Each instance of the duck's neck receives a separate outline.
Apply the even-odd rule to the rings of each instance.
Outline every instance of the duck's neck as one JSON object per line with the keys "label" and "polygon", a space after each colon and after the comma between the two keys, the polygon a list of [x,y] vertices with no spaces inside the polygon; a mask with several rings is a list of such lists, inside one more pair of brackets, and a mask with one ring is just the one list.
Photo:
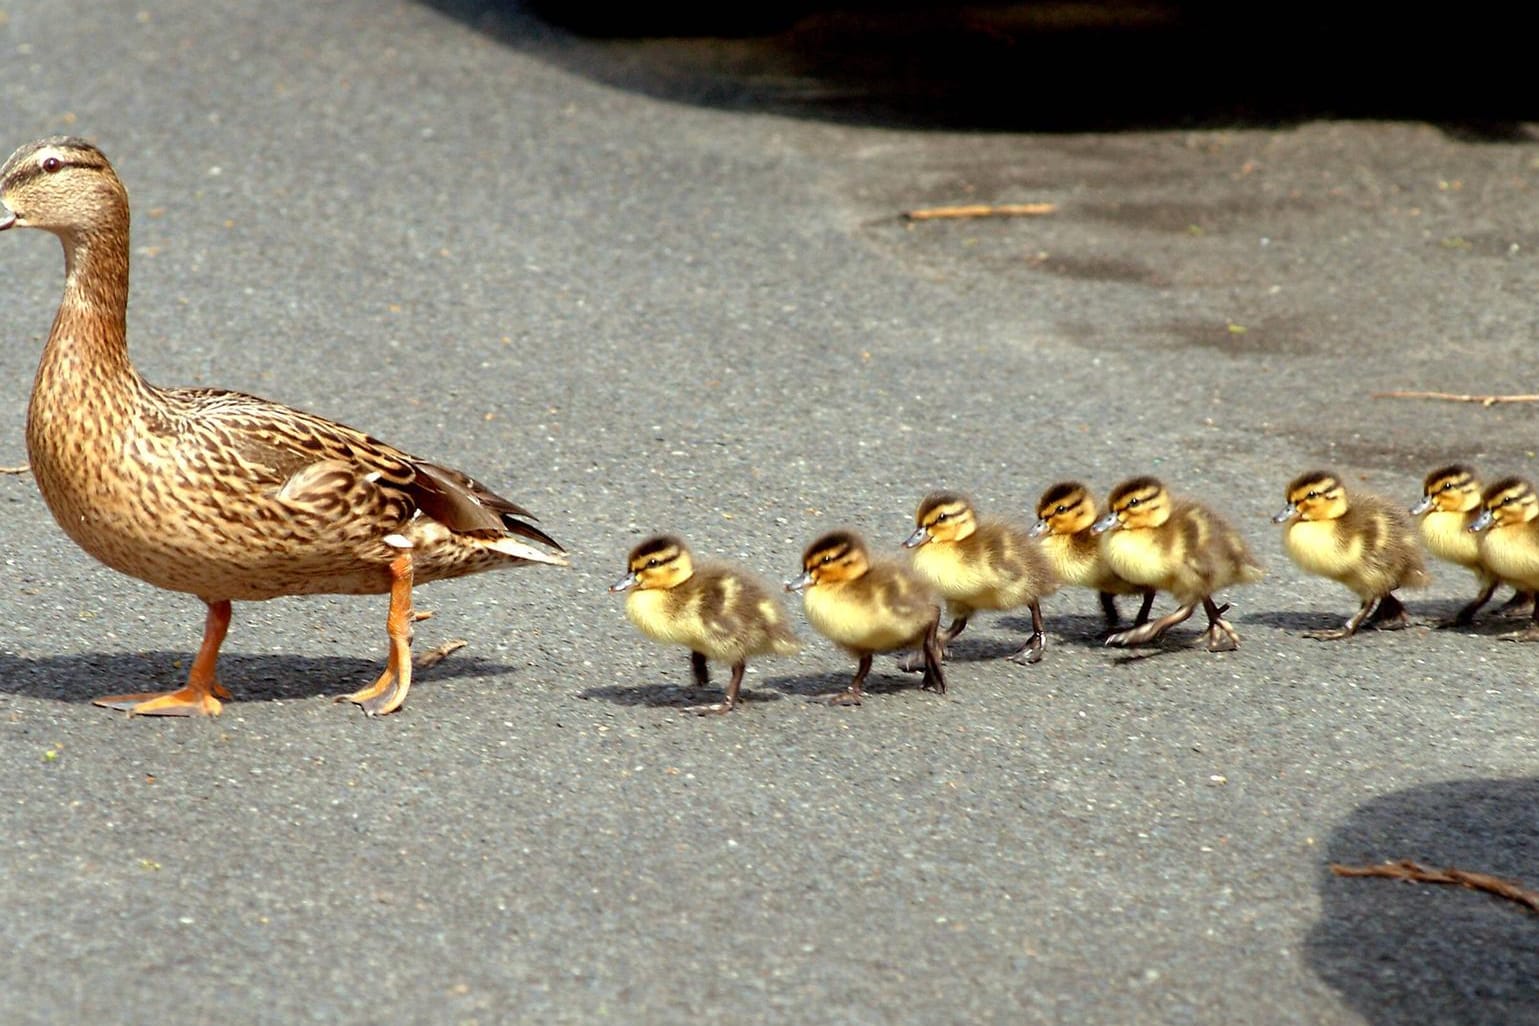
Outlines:
{"label": "duck's neck", "polygon": [[63,295],[42,357],[34,399],[46,384],[78,394],[84,389],[135,390],[142,384],[128,357],[126,337],[126,311],[128,294],[129,236],[127,223],[97,228],[87,233],[60,235],[65,254],[66,276]]}

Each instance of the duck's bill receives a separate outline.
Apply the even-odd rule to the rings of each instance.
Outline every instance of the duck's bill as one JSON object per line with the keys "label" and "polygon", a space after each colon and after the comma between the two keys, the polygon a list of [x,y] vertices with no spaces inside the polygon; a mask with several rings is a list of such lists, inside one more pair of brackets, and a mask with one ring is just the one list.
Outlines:
{"label": "duck's bill", "polygon": [[1418,516],[1430,511],[1432,507],[1432,500],[1431,496],[1422,496],[1424,497],[1408,510],[1412,516]]}
{"label": "duck's bill", "polygon": [[1290,504],[1273,515],[1271,519],[1274,524],[1283,524],[1291,520],[1298,515],[1298,509],[1294,506]]}
{"label": "duck's bill", "polygon": [[13,227],[16,223],[16,215],[8,209],[0,206],[0,230],[4,230]]}
{"label": "duck's bill", "polygon": [[1101,534],[1120,526],[1120,522],[1115,511],[1108,511],[1092,525],[1091,530],[1093,534]]}
{"label": "duck's bill", "polygon": [[903,547],[909,549],[920,547],[930,540],[930,535],[928,531],[925,527],[918,527],[902,544]]}
{"label": "duck's bill", "polygon": [[787,592],[800,592],[813,583],[812,575],[808,572],[803,572],[799,577],[785,583],[785,588]]}
{"label": "duck's bill", "polygon": [[1032,538],[1040,538],[1048,534],[1051,529],[1051,524],[1045,519],[1039,519],[1028,529],[1028,536]]}
{"label": "duck's bill", "polygon": [[634,587],[640,582],[635,572],[631,572],[626,575],[611,585],[608,589],[610,593],[620,593],[628,590]]}
{"label": "duck's bill", "polygon": [[1477,518],[1468,526],[1467,530],[1471,532],[1477,532],[1485,530],[1491,527],[1495,522],[1494,517],[1489,509],[1483,509]]}

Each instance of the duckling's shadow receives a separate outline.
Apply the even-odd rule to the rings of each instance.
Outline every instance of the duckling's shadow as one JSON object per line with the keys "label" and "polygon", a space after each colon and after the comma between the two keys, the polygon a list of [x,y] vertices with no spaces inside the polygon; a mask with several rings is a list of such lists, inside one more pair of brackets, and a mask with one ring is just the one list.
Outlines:
{"label": "duckling's shadow", "polygon": [[[845,691],[854,673],[852,668],[849,672],[817,674],[776,678],[765,683],[789,696],[801,697],[810,700]],[[901,671],[893,662],[891,656],[878,657],[862,686],[866,695],[884,695],[920,689],[923,678],[922,673]],[[900,653],[899,658],[906,654]]]}
{"label": "duckling's shadow", "polygon": [[[72,703],[88,703],[101,695],[175,690],[184,684],[191,653],[158,651],[141,653],[87,654],[26,658],[0,651],[0,693]],[[220,657],[219,680],[232,692],[234,704],[305,699],[350,693],[370,683],[380,674],[385,661],[332,656],[325,657],[226,653]],[[414,672],[414,682],[514,674],[514,667],[468,655],[452,654],[430,667],[418,667]]]}
{"label": "duckling's shadow", "polygon": [[[623,706],[670,707],[685,711],[688,707],[721,701],[725,695],[723,689],[714,685],[702,688],[669,684],[642,684],[638,685],[607,685],[585,689],[577,694],[578,698],[585,700],[599,699]],[[780,695],[764,691],[761,687],[751,688],[745,683],[738,695],[738,704],[751,704],[779,701]]]}
{"label": "duckling's shadow", "polygon": [[[1047,617],[1046,630],[1049,644],[1067,645],[1090,649],[1102,649],[1108,630],[1103,617],[1096,615],[1055,615]],[[1023,640],[1031,632],[1031,620],[1027,617],[1004,617],[998,622],[1002,627],[1018,631]],[[1122,621],[1120,629],[1131,626],[1131,619]]]}
{"label": "duckling's shadow", "polygon": [[[1353,610],[1348,609],[1339,612],[1323,611],[1276,610],[1252,613],[1230,618],[1244,624],[1256,624],[1298,634],[1339,629],[1345,625]],[[1471,633],[1486,633],[1482,624],[1451,628],[1443,621],[1450,620],[1459,607],[1455,605],[1449,608],[1446,616],[1431,614],[1426,608],[1411,612],[1409,623],[1403,627],[1386,630],[1366,623],[1359,632],[1360,636],[1401,633],[1422,629],[1450,629],[1467,631]],[[1496,619],[1495,626],[1490,626],[1490,633],[1497,634],[1512,630],[1511,621]]]}

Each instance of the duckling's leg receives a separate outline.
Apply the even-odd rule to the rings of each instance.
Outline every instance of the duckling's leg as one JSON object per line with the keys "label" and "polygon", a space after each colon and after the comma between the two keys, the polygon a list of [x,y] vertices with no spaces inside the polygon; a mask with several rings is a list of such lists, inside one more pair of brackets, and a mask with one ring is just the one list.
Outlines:
{"label": "duckling's leg", "polygon": [[[947,629],[939,634],[938,640],[942,660],[949,643],[963,632],[969,621],[970,614],[956,615]],[[907,654],[899,663],[899,668],[906,672],[916,672],[927,669],[929,660],[922,646],[921,648]]]}
{"label": "duckling's leg", "polygon": [[1238,634],[1227,621],[1223,619],[1223,614],[1231,607],[1227,603],[1222,606],[1217,606],[1210,597],[1205,597],[1203,601],[1209,624],[1205,635],[1208,650],[1213,652],[1237,650],[1239,643]]}
{"label": "duckling's leg", "polygon": [[1181,606],[1169,614],[1151,622],[1109,635],[1105,641],[1106,646],[1132,647],[1148,643],[1158,639],[1171,628],[1183,622],[1191,616],[1197,605],[1193,603]]}
{"label": "duckling's leg", "polygon": [[1379,630],[1400,630],[1411,626],[1411,622],[1403,605],[1397,597],[1392,594],[1386,594],[1379,599],[1378,604],[1367,623]]}
{"label": "duckling's leg", "polygon": [[696,686],[700,688],[708,687],[710,683],[710,677],[707,659],[705,655],[696,651],[691,652],[691,665],[693,677]]}
{"label": "duckling's leg", "polygon": [[191,666],[186,687],[174,692],[126,694],[101,697],[93,700],[94,705],[128,711],[132,715],[150,715],[171,716],[218,715],[222,709],[220,699],[230,699],[230,693],[216,680],[216,668],[220,648],[229,628],[232,604],[228,601],[208,602],[203,640]]}
{"label": "duckling's leg", "polygon": [[1533,616],[1533,622],[1525,630],[1499,635],[1500,639],[1521,642],[1539,642],[1539,605],[1535,605]]}
{"label": "duckling's leg", "polygon": [[1525,618],[1533,614],[1536,600],[1534,592],[1520,589],[1515,589],[1513,596],[1497,610],[1497,614],[1504,617]]}
{"label": "duckling's leg", "polygon": [[1372,597],[1363,601],[1358,611],[1339,629],[1312,631],[1306,632],[1304,636],[1316,640],[1337,640],[1347,638],[1355,635],[1374,606],[1377,599]]}
{"label": "duckling's leg", "polygon": [[731,712],[736,706],[742,681],[746,667],[746,659],[733,664],[730,679],[722,702],[684,707],[683,711],[701,715],[725,714]]}
{"label": "duckling's leg", "polygon": [[1138,627],[1148,622],[1156,594],[1155,588],[1147,588],[1142,590],[1142,598],[1140,608],[1133,622],[1133,627]]}
{"label": "duckling's leg", "polygon": [[411,685],[412,663],[410,648],[413,635],[412,589],[413,581],[413,565],[410,551],[404,551],[391,561],[389,568],[392,580],[387,625],[390,647],[385,670],[372,684],[351,694],[339,697],[336,701],[349,701],[359,705],[370,716],[386,715],[397,710],[404,702]]}
{"label": "duckling's leg", "polygon": [[1114,629],[1120,625],[1121,621],[1120,613],[1117,608],[1114,593],[1102,591],[1098,595],[1105,624],[1108,629]]}
{"label": "duckling's leg", "polygon": [[945,694],[947,689],[943,668],[944,652],[939,634],[939,611],[927,631],[921,650],[925,657],[924,675],[920,689]]}
{"label": "duckling's leg", "polygon": [[[1443,622],[1440,626],[1458,627],[1467,626],[1473,623],[1476,613],[1489,601],[1500,583],[1495,577],[1482,577],[1483,586],[1477,596],[1459,610],[1452,619]],[[1521,596],[1521,592],[1514,596],[1514,601]],[[1513,603],[1509,601],[1507,605],[1500,608],[1505,609]]]}
{"label": "duckling's leg", "polygon": [[1032,616],[1033,632],[1023,647],[1008,657],[1013,661],[1020,663],[1033,664],[1041,660],[1045,646],[1045,638],[1043,628],[1043,621],[1039,602],[1034,600],[1028,604]]}
{"label": "duckling's leg", "polygon": [[873,660],[872,652],[861,653],[855,675],[846,690],[829,694],[825,696],[829,703],[835,705],[861,705],[863,698],[863,683],[871,668]]}

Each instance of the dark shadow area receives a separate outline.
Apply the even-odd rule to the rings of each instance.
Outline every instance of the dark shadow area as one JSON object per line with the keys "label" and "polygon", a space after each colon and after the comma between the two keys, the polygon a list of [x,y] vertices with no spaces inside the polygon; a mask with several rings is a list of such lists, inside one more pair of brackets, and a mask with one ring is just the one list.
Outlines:
{"label": "dark shadow area", "polygon": [[[0,652],[0,693],[85,704],[102,695],[172,690],[184,684],[191,653],[149,652],[134,654],[88,654],[31,659]],[[374,681],[384,666],[383,655],[378,661],[333,657],[307,657],[283,655],[246,655],[231,652],[220,655],[219,679],[232,693],[232,703],[304,699],[350,693]],[[414,686],[436,680],[511,675],[516,668],[456,652],[431,667],[418,667],[413,674]]]}
{"label": "dark shadow area", "polygon": [[[621,706],[672,707],[684,712],[688,707],[723,701],[724,693],[719,687],[696,688],[663,684],[638,684],[634,685],[608,685],[584,689],[576,696],[584,700],[604,700]],[[780,701],[780,695],[767,692],[762,688],[752,689],[745,683],[738,695],[738,705]]]}
{"label": "dark shadow area", "polygon": [[1432,121],[1460,139],[1508,141],[1531,138],[1523,122],[1539,117],[1539,92],[1530,87],[1517,9],[1489,4],[1424,12],[1386,5],[1234,4],[1208,0],[1106,0],[1102,2],[812,3],[698,6],[506,0],[421,0],[495,39],[605,84],[677,102],[860,124],[915,128],[1058,132],[1281,124],[1334,117]]}
{"label": "dark shadow area", "polygon": [[1451,868],[1495,875],[1532,889],[1539,885],[1539,779],[1458,781],[1425,786],[1377,798],[1358,808],[1328,839],[1320,869],[1321,918],[1308,937],[1305,954],[1312,969],[1370,1023],[1380,1026],[1422,1026],[1426,1024],[1539,1024],[1539,916],[1511,901],[1460,887],[1372,878],[1341,878],[1329,873],[1330,862],[1362,866],[1407,858],[1435,869]]}
{"label": "dark shadow area", "polygon": [[[780,677],[767,681],[767,685],[788,696],[816,699],[846,690],[853,676],[855,668],[853,662],[847,672],[842,672]],[[922,676],[918,673],[907,673],[896,666],[891,655],[877,657],[862,687],[867,696],[892,694],[905,691],[921,691]]]}

